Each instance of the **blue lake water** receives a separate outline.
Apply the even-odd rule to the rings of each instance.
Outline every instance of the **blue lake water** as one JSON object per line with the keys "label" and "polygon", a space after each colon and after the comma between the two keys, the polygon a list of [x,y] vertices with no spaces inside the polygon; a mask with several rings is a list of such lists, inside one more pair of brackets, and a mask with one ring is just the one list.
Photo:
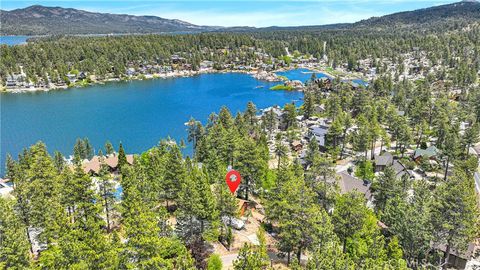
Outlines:
{"label": "blue lake water", "polygon": [[[210,113],[219,111],[222,105],[226,105],[234,113],[244,110],[248,101],[253,101],[259,109],[274,105],[282,105],[294,101],[300,104],[304,93],[268,90],[274,83],[257,80],[246,74],[226,73],[224,74],[206,74],[194,77],[111,83],[80,88],[42,92],[16,94],[6,93],[0,94],[0,150],[1,157],[0,176],[4,171],[6,152],[16,157],[24,147],[28,147],[40,140],[46,143],[51,153],[56,149],[66,155],[71,154],[76,138],[87,136],[96,150],[102,148],[106,140],[110,140],[115,146],[121,141],[128,153],[139,153],[156,145],[159,140],[168,136],[178,140],[186,138],[186,128],[184,124],[191,116],[205,123]],[[298,79],[298,69],[284,74],[291,79]]]}
{"label": "blue lake water", "polygon": [[369,86],[369,83],[361,79],[353,79],[352,82],[356,83],[362,86],[367,87]]}
{"label": "blue lake water", "polygon": [[3,44],[9,45],[9,46],[21,44],[26,43],[26,40],[31,37],[27,36],[0,36],[0,45]]}
{"label": "blue lake water", "polygon": [[279,72],[276,73],[279,75],[285,76],[291,80],[299,80],[304,83],[312,77],[313,73],[315,73],[317,78],[327,77],[328,76],[322,73],[313,72],[307,69],[293,69],[295,70],[291,70]]}

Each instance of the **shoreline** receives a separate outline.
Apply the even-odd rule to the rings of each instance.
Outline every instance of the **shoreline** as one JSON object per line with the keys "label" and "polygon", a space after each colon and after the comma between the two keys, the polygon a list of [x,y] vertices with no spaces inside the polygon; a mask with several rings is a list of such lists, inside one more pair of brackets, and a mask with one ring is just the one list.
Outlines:
{"label": "shoreline", "polygon": [[[298,69],[307,69],[314,73],[321,73],[330,78],[336,78],[323,67],[304,65],[298,65],[296,66],[280,68],[272,71],[256,70],[221,70],[207,69],[195,71],[191,70],[176,71],[165,73],[143,74],[139,76],[134,76],[122,78],[109,78],[101,80],[95,80],[82,86],[80,84],[71,86],[65,85],[54,85],[52,82],[49,87],[24,87],[11,89],[7,89],[4,85],[0,89],[0,93],[6,93],[19,94],[30,93],[45,92],[61,90],[66,90],[72,88],[82,88],[90,86],[105,84],[111,82],[122,82],[146,80],[159,79],[166,79],[199,76],[205,74],[213,74],[236,73],[247,74],[260,81],[275,82],[285,82],[289,79],[275,73],[279,72],[283,72]],[[348,73],[342,76],[350,77]],[[296,90],[301,92],[301,89]]]}

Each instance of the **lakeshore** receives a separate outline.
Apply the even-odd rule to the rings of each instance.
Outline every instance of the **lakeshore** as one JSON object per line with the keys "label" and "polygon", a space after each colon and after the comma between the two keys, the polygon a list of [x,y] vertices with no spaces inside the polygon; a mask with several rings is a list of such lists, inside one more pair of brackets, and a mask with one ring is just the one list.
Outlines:
{"label": "lakeshore", "polygon": [[[316,74],[320,77],[327,77],[331,79],[341,75],[344,80],[361,80],[359,74],[350,74],[338,71],[334,73],[321,65],[303,64],[299,65],[289,66],[270,71],[255,69],[243,70],[239,69],[227,70],[216,70],[211,68],[196,70],[176,70],[168,72],[145,74],[120,78],[107,78],[102,80],[96,79],[94,75],[90,77],[90,82],[85,81],[85,80],[70,84],[72,85],[50,83],[46,86],[37,87],[30,85],[12,88],[1,87],[0,92],[17,93],[22,93],[42,91],[63,90],[73,88],[84,87],[113,82],[143,80],[160,79],[167,79],[187,77],[198,76],[204,74],[215,74],[234,73],[247,74],[258,80],[270,82],[288,82],[299,78],[289,78],[281,74],[294,70],[308,70],[306,71],[300,71],[306,74]],[[287,87],[280,90],[302,90],[303,87]],[[305,83],[306,79],[304,77],[303,80],[299,80],[301,83]]]}

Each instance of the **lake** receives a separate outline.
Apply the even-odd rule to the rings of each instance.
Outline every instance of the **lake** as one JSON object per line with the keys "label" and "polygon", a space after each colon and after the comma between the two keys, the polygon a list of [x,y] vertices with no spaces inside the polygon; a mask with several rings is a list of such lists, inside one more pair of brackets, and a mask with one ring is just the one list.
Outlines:
{"label": "lake", "polygon": [[0,36],[0,45],[3,44],[9,45],[9,46],[22,44],[26,43],[26,40],[31,37],[29,36]]}
{"label": "lake", "polygon": [[[15,157],[25,148],[40,140],[45,142],[51,153],[56,149],[66,155],[70,155],[77,138],[88,137],[95,150],[102,148],[106,140],[110,140],[117,149],[120,140],[128,153],[140,153],[156,145],[159,140],[168,136],[178,140],[186,138],[186,128],[184,123],[192,117],[205,123],[211,112],[218,112],[224,104],[234,113],[244,110],[248,101],[253,101],[259,109],[275,105],[282,105],[294,101],[301,105],[302,92],[272,91],[268,88],[279,83],[259,81],[249,75],[236,73],[206,74],[192,77],[109,83],[82,88],[18,94],[8,93],[0,93],[0,124],[0,143],[1,163],[0,176],[4,169],[6,152]],[[291,79],[303,79],[301,69],[282,73]],[[186,153],[192,150],[187,149]]]}

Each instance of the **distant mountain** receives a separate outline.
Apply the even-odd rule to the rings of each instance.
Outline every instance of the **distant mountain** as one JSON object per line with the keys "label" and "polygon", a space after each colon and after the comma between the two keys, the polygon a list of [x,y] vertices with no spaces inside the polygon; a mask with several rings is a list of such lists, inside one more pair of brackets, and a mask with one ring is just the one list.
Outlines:
{"label": "distant mountain", "polygon": [[455,28],[455,23],[480,23],[480,3],[474,0],[466,0],[466,1],[420,9],[412,11],[400,12],[378,17],[374,17],[354,23],[343,23],[327,25],[298,26],[286,27],[277,27],[275,26],[262,28],[248,27],[232,27],[223,29],[223,31],[248,32],[283,31],[301,31],[314,32],[328,30],[359,30],[364,29],[368,30],[379,29],[385,29],[388,31],[393,29],[422,30],[422,31],[435,29],[446,30],[450,28]]}
{"label": "distant mountain", "polygon": [[469,0],[460,2],[432,7],[410,11],[396,13],[379,17],[374,17],[352,24],[352,27],[356,28],[365,27],[401,27],[420,26],[420,27],[428,25],[432,26],[438,23],[446,23],[458,21],[473,21],[480,22],[480,3],[474,0]]}
{"label": "distant mountain", "polygon": [[0,35],[39,35],[62,34],[111,34],[134,33],[186,32],[190,32],[209,31],[218,29],[218,27],[211,27],[195,25],[190,23],[179,20],[169,19],[153,16],[137,16],[121,14],[98,13],[79,10],[71,8],[53,7],[47,7],[39,5],[35,5],[26,8],[9,11],[0,11],[0,20],[1,24],[0,31]]}
{"label": "distant mountain", "polygon": [[458,22],[464,22],[468,23],[475,22],[480,23],[480,3],[474,0],[468,0],[461,2],[416,10],[396,13],[379,17],[374,17],[354,23],[345,23],[326,25],[280,27],[275,26],[260,28],[244,26],[230,27],[199,26],[179,20],[169,19],[153,16],[137,16],[122,14],[96,13],[69,8],[51,7],[36,5],[25,8],[8,11],[0,11],[0,35],[40,35],[63,34],[111,34],[177,32],[200,32],[211,31],[244,32],[287,31],[316,31],[342,29],[379,29],[404,28],[411,29],[415,28],[420,30],[433,28],[446,29]]}

